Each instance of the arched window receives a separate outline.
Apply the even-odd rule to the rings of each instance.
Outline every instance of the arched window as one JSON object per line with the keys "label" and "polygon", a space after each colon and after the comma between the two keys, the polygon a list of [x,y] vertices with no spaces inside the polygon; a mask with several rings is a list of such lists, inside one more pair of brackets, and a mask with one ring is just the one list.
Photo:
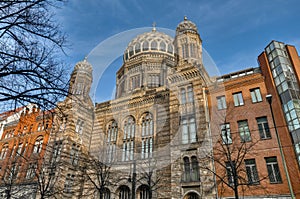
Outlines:
{"label": "arched window", "polygon": [[198,160],[196,156],[191,156],[191,162],[189,157],[185,157],[183,158],[184,166],[183,181],[186,182],[196,182],[200,180],[199,171],[199,165]]}
{"label": "arched window", "polygon": [[189,182],[190,180],[190,162],[188,157],[184,157],[183,162],[184,160],[184,174],[183,179],[185,182]]}
{"label": "arched window", "polygon": [[142,145],[141,158],[143,159],[152,157],[153,147],[153,119],[151,114],[149,113],[147,113],[142,116],[142,125],[141,123],[142,130],[141,128],[142,132],[141,134],[142,136]]}
{"label": "arched window", "polygon": [[81,146],[77,145],[74,143],[72,146],[70,153],[70,161],[73,166],[77,166],[78,164],[79,159],[80,147]]}
{"label": "arched window", "polygon": [[135,126],[135,121],[133,117],[131,116],[128,116],[124,122],[124,129],[123,144],[123,148],[122,161],[126,161],[131,160],[133,159],[134,147]]}
{"label": "arched window", "polygon": [[189,45],[186,43],[185,42],[182,46],[182,54],[183,58],[188,58],[189,56]]}
{"label": "arched window", "polygon": [[150,195],[150,190],[148,186],[146,185],[141,185],[141,188],[140,186],[138,193],[139,191],[138,197],[139,195],[139,199],[148,199],[152,198]]}
{"label": "arched window", "polygon": [[135,53],[139,53],[141,50],[141,48],[140,43],[136,43],[135,48]]}
{"label": "arched window", "polygon": [[152,41],[151,44],[151,50],[157,50],[158,49],[157,45],[158,46],[156,41]]}
{"label": "arched window", "polygon": [[130,189],[126,186],[121,186],[119,189],[119,199],[130,199]]}
{"label": "arched window", "polygon": [[190,53],[192,58],[197,58],[197,52],[198,54],[197,45],[195,43],[191,43],[190,46]]}
{"label": "arched window", "polygon": [[109,189],[105,187],[103,190],[102,195],[102,197],[100,197],[100,193],[99,190],[96,190],[95,195],[94,193],[95,197],[95,198],[110,199],[111,197],[111,193]]}
{"label": "arched window", "polygon": [[43,140],[43,136],[39,136],[36,140],[34,146],[33,152],[36,153],[40,153],[42,149]]}
{"label": "arched window", "polygon": [[192,156],[191,161],[192,159],[191,164],[192,168],[191,173],[191,180],[194,181],[199,181],[200,177],[199,179],[199,166],[198,161],[196,156]]}
{"label": "arched window", "polygon": [[197,193],[192,193],[194,192],[188,194],[183,198],[186,199],[199,199],[199,197]]}
{"label": "arched window", "polygon": [[168,52],[173,54],[173,47],[171,43],[169,43],[168,46]]}
{"label": "arched window", "polygon": [[134,53],[132,45],[129,49],[129,54],[130,58]]}
{"label": "arched window", "polygon": [[116,153],[116,145],[118,133],[118,126],[116,121],[114,120],[110,122],[107,128],[107,161],[109,162],[113,161]]}
{"label": "arched window", "polygon": [[42,128],[42,124],[40,122],[38,125],[37,131],[39,131],[44,130]]}
{"label": "arched window", "polygon": [[163,42],[160,43],[159,50],[164,51],[166,51],[166,46],[165,42],[161,41]]}
{"label": "arched window", "polygon": [[143,51],[145,51],[149,50],[149,44],[146,40],[143,44]]}
{"label": "arched window", "polygon": [[6,144],[8,143],[4,144],[1,150],[0,157],[0,159],[4,159],[6,157],[8,150],[8,144]]}

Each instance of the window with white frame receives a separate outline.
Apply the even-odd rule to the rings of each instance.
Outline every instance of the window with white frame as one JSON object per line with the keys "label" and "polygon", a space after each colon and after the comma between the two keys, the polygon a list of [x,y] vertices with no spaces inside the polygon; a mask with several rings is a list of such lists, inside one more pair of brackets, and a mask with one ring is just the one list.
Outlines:
{"label": "window with white frame", "polygon": [[200,180],[199,171],[199,165],[198,160],[196,156],[192,156],[191,158],[187,157],[185,157],[183,158],[184,164],[184,168],[183,181],[186,182],[193,182],[198,181]]}
{"label": "window with white frame", "polygon": [[187,103],[193,103],[194,101],[194,97],[193,88],[192,86],[188,86],[186,87],[182,87],[180,90],[180,94],[181,104],[183,105]]}
{"label": "window with white frame", "polygon": [[151,114],[149,113],[145,113],[142,117],[142,122],[141,126],[142,134],[141,132],[142,138],[142,145],[141,158],[143,159],[152,157],[153,147],[153,119]]}
{"label": "window with white frame", "polygon": [[82,119],[78,119],[75,127],[75,132],[79,134],[82,134],[84,122]]}
{"label": "window with white frame", "polygon": [[107,127],[107,161],[110,162],[114,160],[116,153],[116,148],[118,133],[118,125],[116,121],[114,120],[110,122]]}
{"label": "window with white frame", "polygon": [[40,153],[42,149],[43,141],[43,136],[39,136],[36,140],[34,144],[33,153]]}
{"label": "window with white frame", "polygon": [[226,99],[224,95],[222,96],[218,96],[217,99],[217,104],[218,110],[226,109],[227,107],[226,103]]}
{"label": "window with white frame", "polygon": [[77,166],[78,164],[79,159],[80,147],[81,146],[77,145],[74,143],[72,146],[70,153],[70,161],[73,166]]}
{"label": "window with white frame", "polygon": [[135,128],[135,121],[133,117],[131,116],[128,116],[124,122],[124,129],[123,142],[123,146],[122,161],[126,161],[133,160],[134,150],[134,146]]}
{"label": "window with white frame", "polygon": [[2,147],[0,155],[0,159],[4,159],[6,157],[8,150],[8,144],[4,144]]}
{"label": "window with white frame", "polygon": [[259,182],[259,178],[257,169],[255,159],[247,159],[243,162],[245,162],[246,171],[248,180],[248,184],[258,184]]}
{"label": "window with white frame", "polygon": [[232,144],[232,139],[231,135],[230,124],[228,123],[224,123],[226,124],[222,124],[220,125],[221,133],[222,143],[225,144]]}
{"label": "window with white frame", "polygon": [[276,157],[269,157],[265,158],[268,174],[270,182],[271,183],[282,183],[282,180],[278,164],[277,159]]}
{"label": "window with white frame", "polygon": [[262,102],[262,98],[261,93],[259,88],[255,88],[250,90],[251,96],[252,101],[253,103]]}
{"label": "window with white frame", "polygon": [[182,144],[194,143],[197,142],[197,138],[196,123],[195,116],[193,115],[189,115],[187,116],[183,116],[181,119],[181,124],[180,122],[181,130],[182,140]]}
{"label": "window with white frame", "polygon": [[234,106],[240,106],[244,105],[244,100],[243,99],[242,92],[237,92],[239,93],[234,93],[233,96],[234,102]]}
{"label": "window with white frame", "polygon": [[43,131],[44,129],[44,125],[41,123],[39,123],[38,126],[37,131]]}
{"label": "window with white frame", "polygon": [[267,139],[271,138],[271,135],[267,119],[267,117],[258,117],[260,118],[256,118],[257,123],[260,136],[261,139]]}
{"label": "window with white frame", "polygon": [[238,126],[240,137],[242,142],[247,142],[251,141],[251,136],[248,124],[248,121],[246,120],[241,120],[243,121],[238,121]]}

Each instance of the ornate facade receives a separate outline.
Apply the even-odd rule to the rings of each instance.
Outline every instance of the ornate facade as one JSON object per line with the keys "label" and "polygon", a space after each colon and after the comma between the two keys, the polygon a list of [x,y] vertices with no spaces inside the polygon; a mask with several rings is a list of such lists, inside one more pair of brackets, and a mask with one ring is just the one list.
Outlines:
{"label": "ornate facade", "polygon": [[[70,91],[72,95],[58,105],[65,114],[60,117],[60,126],[65,126],[62,134],[57,133],[54,140],[63,140],[70,139],[93,157],[109,166],[110,178],[105,181],[105,188],[100,186],[97,192],[97,185],[93,191],[89,189],[94,183],[87,179],[82,189],[82,194],[88,196],[100,194],[104,198],[129,198],[133,196],[140,199],[149,198],[149,194],[153,198],[216,198],[216,190],[213,174],[201,169],[208,167],[213,169],[213,164],[211,160],[204,158],[206,153],[212,152],[208,126],[207,86],[211,83],[202,63],[202,42],[195,24],[186,18],[177,26],[175,38],[158,31],[154,27],[152,31],[139,35],[130,42],[124,53],[123,64],[117,73],[116,82],[116,99],[93,105],[89,97],[89,91],[92,80],[92,66],[85,60],[77,64],[71,76]],[[64,177],[72,173],[73,169],[66,169]],[[96,173],[92,178],[96,179]]]}
{"label": "ornate facade", "polygon": [[[230,197],[239,194],[247,198],[263,198],[271,196],[275,198],[288,198],[299,197],[299,170],[295,154],[299,151],[293,149],[293,144],[283,115],[276,112],[275,119],[283,127],[275,131],[276,124],[271,123],[273,117],[264,96],[270,92],[274,95],[279,96],[270,85],[269,74],[265,74],[265,66],[225,75],[213,80],[208,76],[202,61],[202,42],[196,25],[185,17],[183,21],[177,25],[175,39],[154,29],[139,35],[130,42],[125,50],[122,65],[116,74],[116,99],[93,105],[88,93],[92,82],[92,66],[85,60],[77,64],[71,76],[70,91],[71,95],[57,106],[64,112],[59,118],[59,131],[52,143],[62,140],[64,152],[68,154],[66,160],[70,166],[65,166],[62,173],[64,188],[63,197],[112,198],[126,199],[131,198],[147,199],[152,198],[179,198],[188,199]],[[74,153],[74,146],[78,158],[77,165],[72,164]],[[278,139],[283,141],[284,147],[281,153]],[[288,169],[283,168],[286,162],[290,165]],[[280,110],[278,103],[276,111]]]}

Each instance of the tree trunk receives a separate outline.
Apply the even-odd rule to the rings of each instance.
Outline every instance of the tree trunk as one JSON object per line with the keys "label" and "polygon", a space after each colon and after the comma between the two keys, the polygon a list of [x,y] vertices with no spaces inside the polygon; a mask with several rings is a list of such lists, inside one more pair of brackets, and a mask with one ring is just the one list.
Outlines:
{"label": "tree trunk", "polygon": [[235,186],[234,191],[235,195],[235,199],[239,199],[238,191],[238,187]]}
{"label": "tree trunk", "polygon": [[5,191],[6,193],[6,199],[10,199],[11,197],[11,190],[7,190]]}

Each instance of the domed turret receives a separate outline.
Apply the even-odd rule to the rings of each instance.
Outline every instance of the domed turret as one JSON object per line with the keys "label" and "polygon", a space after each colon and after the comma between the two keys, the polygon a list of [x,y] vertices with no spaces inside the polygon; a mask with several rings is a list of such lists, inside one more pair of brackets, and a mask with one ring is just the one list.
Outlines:
{"label": "domed turret", "polygon": [[90,89],[92,82],[92,67],[90,63],[85,58],[84,60],[77,63],[71,75],[70,82],[69,93],[77,97],[81,98],[85,100],[90,97],[89,96]]}
{"label": "domed turret", "polygon": [[93,74],[92,73],[92,67],[90,63],[88,62],[86,58],[84,60],[77,63],[75,67],[73,72],[78,71],[84,72],[88,74],[89,75]]}
{"label": "domed turret", "polygon": [[183,21],[179,23],[176,29],[176,34],[174,44],[176,50],[177,60],[179,62],[184,60],[189,62],[192,63],[196,62],[198,63],[202,63],[202,41],[198,32],[197,26],[192,22],[185,16]]}
{"label": "domed turret", "polygon": [[180,23],[178,25],[176,29],[176,34],[180,34],[188,32],[194,33],[198,33],[198,30],[196,25],[192,21],[188,20],[186,16],[185,16],[183,21]]}
{"label": "domed turret", "polygon": [[147,32],[139,35],[130,42],[124,53],[124,60],[125,62],[138,55],[151,52],[155,52],[169,54],[170,56],[174,56],[174,52],[173,39],[172,37],[164,33],[156,31],[157,30],[154,26],[151,32]]}

